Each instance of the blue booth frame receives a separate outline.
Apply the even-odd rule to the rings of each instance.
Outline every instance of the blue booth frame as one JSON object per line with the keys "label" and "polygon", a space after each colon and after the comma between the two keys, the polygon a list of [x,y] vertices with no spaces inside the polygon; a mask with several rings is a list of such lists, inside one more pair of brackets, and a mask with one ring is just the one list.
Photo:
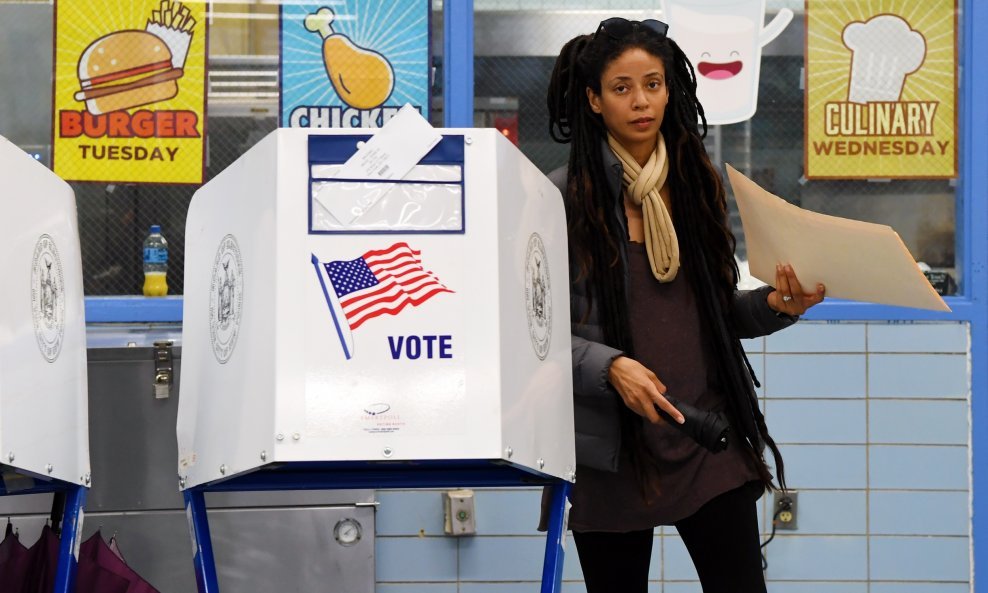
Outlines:
{"label": "blue booth frame", "polygon": [[300,462],[275,464],[232,478],[186,489],[183,493],[195,549],[194,564],[198,593],[217,593],[219,589],[208,525],[205,497],[206,492],[313,490],[387,488],[529,487],[542,485],[550,488],[550,509],[541,588],[541,593],[560,593],[564,560],[565,506],[570,487],[569,481],[538,474],[532,470],[511,464],[487,460],[442,460],[407,462]]}
{"label": "blue booth frame", "polygon": [[81,536],[81,517],[88,489],[87,486],[53,479],[50,483],[42,483],[29,488],[8,491],[0,481],[0,496],[5,496],[52,493],[65,495],[64,508],[62,516],[58,559],[53,593],[74,593],[78,564],[77,552]]}
{"label": "blue booth frame", "polygon": [[[952,313],[927,312],[887,306],[829,300],[810,311],[805,319],[835,321],[961,321],[969,324],[971,335],[971,409],[972,573],[978,576],[988,571],[988,530],[988,463],[982,461],[988,451],[988,288],[988,166],[988,79],[988,2],[976,0],[959,0],[962,13],[960,53],[963,81],[960,96],[960,172],[957,199],[957,241],[963,288],[961,296],[945,298]],[[456,0],[444,3],[444,55],[443,88],[446,127],[472,127],[474,85],[473,0]],[[87,323],[129,322],[148,323],[182,321],[182,302],[180,297],[153,300],[136,297],[89,297],[86,303]],[[988,593],[988,579],[974,579],[973,593]]]}

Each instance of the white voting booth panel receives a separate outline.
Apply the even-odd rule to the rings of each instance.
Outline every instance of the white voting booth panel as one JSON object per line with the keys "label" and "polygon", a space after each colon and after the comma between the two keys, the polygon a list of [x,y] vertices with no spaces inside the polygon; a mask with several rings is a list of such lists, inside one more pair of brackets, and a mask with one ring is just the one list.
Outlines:
{"label": "white voting booth panel", "polygon": [[335,177],[338,170],[369,135],[354,135],[351,130],[278,129],[194,194],[187,221],[182,374],[178,416],[179,472],[186,488],[226,478],[270,463],[300,461],[501,460],[569,480],[575,467],[565,216],[559,191],[501,133],[486,129],[442,129],[442,141],[397,184]]}
{"label": "white voting booth panel", "polygon": [[[50,478],[83,485],[90,472],[89,458],[86,347],[81,261],[75,198],[69,185],[8,140],[0,136],[0,177],[3,181],[0,227],[0,278],[4,279],[0,296],[0,463],[44,480]],[[15,491],[18,486],[8,483],[7,491]]]}

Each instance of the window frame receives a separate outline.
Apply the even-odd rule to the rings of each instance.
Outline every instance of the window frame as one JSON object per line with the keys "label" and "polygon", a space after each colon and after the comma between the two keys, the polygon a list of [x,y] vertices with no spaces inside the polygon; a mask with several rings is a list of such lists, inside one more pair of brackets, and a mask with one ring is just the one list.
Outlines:
{"label": "window frame", "polygon": [[[833,321],[847,320],[936,321],[983,321],[986,317],[985,304],[988,257],[988,221],[985,216],[988,205],[988,169],[974,164],[988,162],[988,106],[975,98],[986,96],[986,66],[974,59],[988,31],[984,7],[979,7],[974,0],[962,0],[960,70],[962,83],[959,95],[961,152],[955,231],[963,294],[944,298],[952,311],[947,313],[830,299],[809,311],[805,319]],[[474,46],[473,0],[443,3],[445,67],[443,71],[444,127],[473,127],[474,62]],[[86,297],[86,321],[92,323],[131,322],[182,322],[181,297],[153,298],[122,296]]]}
{"label": "window frame", "polygon": [[[879,305],[829,300],[811,310],[805,319],[833,321],[963,321],[969,323],[971,334],[971,410],[972,574],[988,574],[988,544],[982,544],[982,536],[988,537],[988,498],[981,492],[988,492],[988,468],[981,452],[988,450],[988,402],[984,399],[988,380],[988,326],[988,176],[988,100],[988,18],[988,3],[962,0],[961,49],[959,70],[962,83],[959,96],[961,148],[956,233],[964,291],[962,295],[945,299],[953,311],[949,313],[930,312]],[[456,0],[444,2],[444,126],[449,127],[473,127],[474,50],[473,0]],[[130,322],[182,322],[182,297],[160,298],[126,297],[86,297],[86,320],[91,323]],[[988,580],[976,579],[972,587],[976,593],[988,593]]]}

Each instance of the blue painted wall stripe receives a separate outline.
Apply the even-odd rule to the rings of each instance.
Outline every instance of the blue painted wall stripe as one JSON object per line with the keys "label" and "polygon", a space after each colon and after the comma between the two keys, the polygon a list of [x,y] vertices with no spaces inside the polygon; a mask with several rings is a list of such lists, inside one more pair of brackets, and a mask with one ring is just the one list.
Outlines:
{"label": "blue painted wall stripe", "polygon": [[109,297],[85,297],[85,317],[86,323],[138,323],[161,322],[182,322],[183,300],[182,296],[150,298],[135,296],[111,296]]}
{"label": "blue painted wall stripe", "polygon": [[443,5],[444,17],[444,53],[443,59],[444,127],[473,127],[474,69],[474,39],[473,0],[449,0]]}
{"label": "blue painted wall stripe", "polygon": [[988,342],[986,299],[988,295],[988,271],[985,266],[988,255],[988,166],[988,102],[984,101],[988,93],[988,7],[984,1],[963,0],[962,104],[961,108],[963,137],[961,158],[962,176],[961,180],[964,201],[963,220],[966,291],[972,303],[971,344],[972,375],[971,416],[972,433],[971,450],[973,515],[972,526],[974,593],[988,593],[988,547],[984,542],[988,529],[988,497],[988,474],[985,469],[984,452],[988,446],[988,405],[985,399],[988,388],[988,361],[986,357]]}

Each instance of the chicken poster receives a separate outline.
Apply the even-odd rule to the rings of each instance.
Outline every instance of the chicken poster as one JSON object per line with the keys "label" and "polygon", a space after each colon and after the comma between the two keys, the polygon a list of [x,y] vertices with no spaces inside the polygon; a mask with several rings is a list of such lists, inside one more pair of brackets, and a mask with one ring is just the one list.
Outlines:
{"label": "chicken poster", "polygon": [[383,126],[407,102],[428,119],[430,80],[430,0],[344,0],[321,3],[284,3],[281,8],[281,127],[342,128],[375,128]]}
{"label": "chicken poster", "polygon": [[955,0],[807,0],[807,8],[805,177],[822,179],[883,178],[954,178],[957,174],[957,13]]}
{"label": "chicken poster", "polygon": [[202,183],[204,166],[206,46],[206,3],[164,0],[57,0],[55,10],[55,32],[53,145],[52,162],[54,172],[66,180],[123,183]]}

